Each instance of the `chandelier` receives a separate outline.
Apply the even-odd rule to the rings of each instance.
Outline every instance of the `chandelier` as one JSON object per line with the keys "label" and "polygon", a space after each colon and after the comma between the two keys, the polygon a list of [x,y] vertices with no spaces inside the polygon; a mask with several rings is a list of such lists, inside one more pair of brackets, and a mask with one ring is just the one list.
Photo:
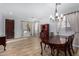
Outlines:
{"label": "chandelier", "polygon": [[57,22],[64,20],[63,19],[63,14],[59,15],[58,12],[57,8],[59,7],[57,6],[62,4],[60,3],[56,3],[55,5],[55,9],[54,18],[51,14],[50,16],[50,20]]}
{"label": "chandelier", "polygon": [[[62,22],[64,18],[63,14],[60,15],[58,14],[58,10],[57,10],[58,9],[58,5],[61,5],[61,3],[57,3],[55,4],[55,12],[54,12],[55,14],[54,14],[54,17],[52,15],[50,15],[50,20],[52,20],[53,22],[56,22],[56,33],[59,34],[61,28]],[[59,24],[59,25],[58,25]],[[59,27],[58,27],[59,26]]]}

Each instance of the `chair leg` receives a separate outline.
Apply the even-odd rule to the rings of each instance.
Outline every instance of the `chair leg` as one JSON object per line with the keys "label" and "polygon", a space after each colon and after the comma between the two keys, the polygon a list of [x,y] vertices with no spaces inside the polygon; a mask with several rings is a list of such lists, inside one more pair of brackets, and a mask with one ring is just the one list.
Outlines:
{"label": "chair leg", "polygon": [[6,46],[4,46],[4,52],[6,50]]}
{"label": "chair leg", "polygon": [[41,55],[43,55],[43,53],[42,42],[40,42],[41,50]]}
{"label": "chair leg", "polygon": [[71,57],[72,55],[70,49],[71,48],[68,48],[68,52]]}
{"label": "chair leg", "polygon": [[53,53],[52,48],[51,46],[51,48],[51,55],[53,55],[52,51]]}
{"label": "chair leg", "polygon": [[59,54],[59,50],[57,48],[57,57]]}
{"label": "chair leg", "polygon": [[2,45],[4,46],[4,52],[6,49],[6,45]]}
{"label": "chair leg", "polygon": [[72,49],[73,53],[74,53],[73,47]]}
{"label": "chair leg", "polygon": [[65,52],[65,56],[67,56],[66,49],[63,51]]}
{"label": "chair leg", "polygon": [[46,45],[45,43],[44,49],[45,51]]}
{"label": "chair leg", "polygon": [[74,50],[72,46],[71,45],[71,49],[74,54]]}

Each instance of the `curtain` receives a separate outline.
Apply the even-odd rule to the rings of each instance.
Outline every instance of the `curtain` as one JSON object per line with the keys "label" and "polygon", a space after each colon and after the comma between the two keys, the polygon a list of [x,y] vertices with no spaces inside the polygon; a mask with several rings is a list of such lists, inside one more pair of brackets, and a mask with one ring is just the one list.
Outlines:
{"label": "curtain", "polygon": [[71,13],[73,14],[66,15],[66,20],[68,20],[72,30],[75,32],[75,37],[73,42],[73,46],[78,47],[79,47],[79,15],[78,17],[79,13],[79,12],[75,13]]}

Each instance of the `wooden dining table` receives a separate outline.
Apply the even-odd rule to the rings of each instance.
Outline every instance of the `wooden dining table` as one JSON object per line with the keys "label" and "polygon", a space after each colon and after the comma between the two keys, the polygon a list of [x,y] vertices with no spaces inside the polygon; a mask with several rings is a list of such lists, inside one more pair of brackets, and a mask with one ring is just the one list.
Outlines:
{"label": "wooden dining table", "polygon": [[[61,32],[57,34],[58,33],[54,33],[54,34],[53,38],[49,39],[49,43],[52,48],[52,45],[55,46],[59,45],[57,46],[61,45],[60,46],[66,42],[68,41],[68,37],[76,33],[73,31],[68,31],[66,32]],[[51,49],[51,53],[52,55],[52,51]],[[59,48],[60,48],[60,47],[59,46]]]}

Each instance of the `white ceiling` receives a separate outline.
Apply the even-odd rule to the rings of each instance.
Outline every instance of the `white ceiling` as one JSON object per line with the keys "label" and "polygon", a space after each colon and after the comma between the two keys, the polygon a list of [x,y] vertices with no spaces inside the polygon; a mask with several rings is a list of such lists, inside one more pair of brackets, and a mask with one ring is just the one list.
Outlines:
{"label": "white ceiling", "polygon": [[[41,18],[48,18],[51,14],[54,15],[55,5],[55,3],[0,3],[0,14],[6,17],[10,16],[10,13],[12,17],[26,18],[32,18],[30,17]],[[61,13],[66,13],[77,10],[79,9],[79,4],[75,3],[75,4],[72,3],[68,4],[70,3],[66,4],[68,3],[64,3],[58,6],[58,12]]]}

